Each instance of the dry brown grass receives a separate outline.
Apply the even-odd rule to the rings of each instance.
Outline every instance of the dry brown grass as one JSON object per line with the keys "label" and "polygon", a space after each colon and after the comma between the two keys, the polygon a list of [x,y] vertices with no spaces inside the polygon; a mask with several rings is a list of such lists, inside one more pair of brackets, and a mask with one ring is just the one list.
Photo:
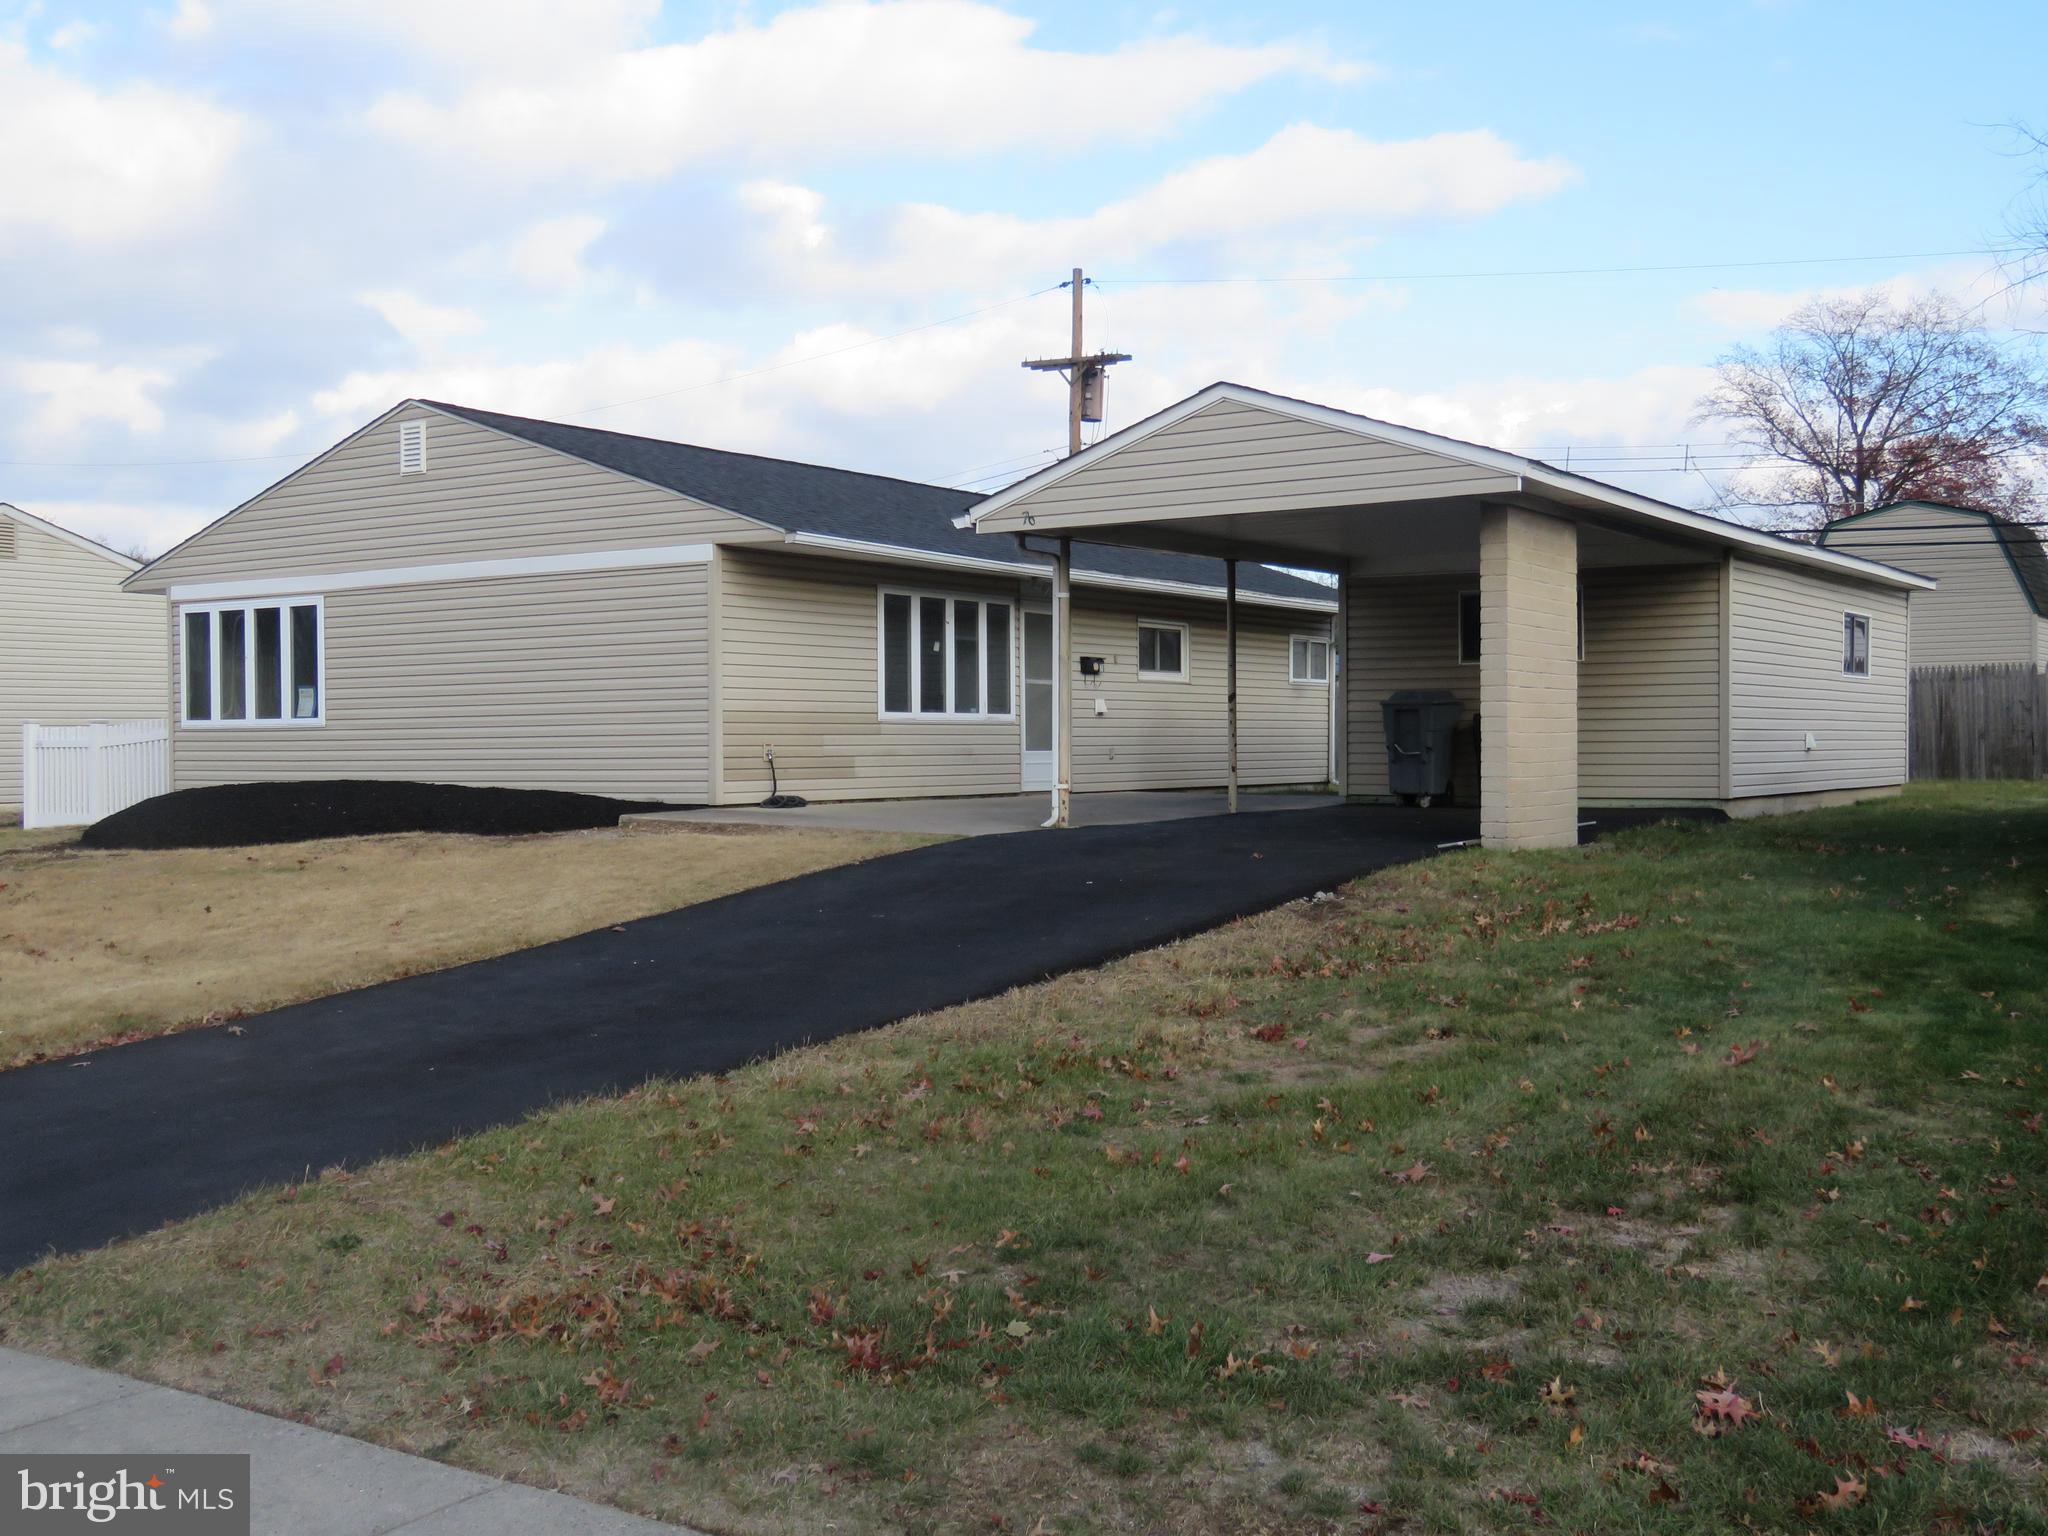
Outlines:
{"label": "dry brown grass", "polygon": [[0,1063],[11,1066],[120,1038],[166,1032],[220,1015],[249,1012],[498,954],[928,841],[905,835],[819,830],[753,835],[623,833],[613,830],[508,838],[413,834],[234,849],[95,852],[77,847],[75,832],[0,831]]}

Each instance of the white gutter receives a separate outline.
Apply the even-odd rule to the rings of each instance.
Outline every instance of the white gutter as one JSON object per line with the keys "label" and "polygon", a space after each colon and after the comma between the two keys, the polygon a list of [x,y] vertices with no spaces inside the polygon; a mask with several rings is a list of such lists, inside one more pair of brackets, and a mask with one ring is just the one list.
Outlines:
{"label": "white gutter", "polygon": [[[783,541],[791,545],[893,563],[972,571],[998,575],[1044,577],[1048,568],[1037,563],[924,551],[907,547],[826,535],[793,532],[785,534]],[[1223,601],[1224,589],[1195,583],[1076,570],[1072,578],[1077,585]],[[1326,600],[1250,591],[1240,588],[1239,601],[1266,606],[1333,614],[1338,606],[1335,599]]]}

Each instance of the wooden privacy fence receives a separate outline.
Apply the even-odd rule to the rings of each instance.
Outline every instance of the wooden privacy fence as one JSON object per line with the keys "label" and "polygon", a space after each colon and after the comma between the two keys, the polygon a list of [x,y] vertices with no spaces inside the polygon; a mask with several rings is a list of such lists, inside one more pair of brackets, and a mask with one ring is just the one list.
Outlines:
{"label": "wooden privacy fence", "polygon": [[88,824],[168,789],[168,723],[159,719],[51,727],[32,722],[23,725],[22,760],[22,825],[27,828]]}
{"label": "wooden privacy fence", "polygon": [[1911,774],[1913,778],[2012,779],[2048,777],[2048,673],[2027,665],[1924,668],[1912,672],[1910,703]]}

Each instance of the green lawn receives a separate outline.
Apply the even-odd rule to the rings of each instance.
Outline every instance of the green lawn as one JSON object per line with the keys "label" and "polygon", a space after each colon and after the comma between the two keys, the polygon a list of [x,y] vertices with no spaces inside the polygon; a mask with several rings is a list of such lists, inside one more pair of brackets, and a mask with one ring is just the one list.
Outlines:
{"label": "green lawn", "polygon": [[2000,786],[1925,786],[1892,803],[1724,827],[1664,826],[1570,853],[1448,856],[1101,970],[787,1057],[712,1082],[666,1083],[238,1206],[0,1283],[4,1338],[721,1532],[2045,1530],[2048,1136],[2048,792]]}

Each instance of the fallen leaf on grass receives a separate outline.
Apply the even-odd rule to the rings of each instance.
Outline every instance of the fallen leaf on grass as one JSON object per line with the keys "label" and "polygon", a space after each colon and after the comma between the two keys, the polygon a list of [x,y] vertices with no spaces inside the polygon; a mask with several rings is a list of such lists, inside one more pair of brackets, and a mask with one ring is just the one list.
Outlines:
{"label": "fallen leaf on grass", "polygon": [[1867,1497],[1867,1484],[1860,1478],[1853,1474],[1836,1477],[1833,1491],[1821,1493],[1801,1502],[1801,1512],[1809,1517],[1820,1514],[1840,1512],[1861,1505]]}
{"label": "fallen leaf on grass", "polygon": [[1575,1400],[1575,1387],[1564,1385],[1559,1377],[1555,1377],[1539,1391],[1539,1398],[1545,1406],[1555,1411],[1562,1411],[1571,1407]]}
{"label": "fallen leaf on grass", "polygon": [[1732,1047],[1724,1061],[1724,1065],[1735,1067],[1747,1064],[1755,1059],[1766,1047],[1766,1042],[1759,1039],[1750,1041],[1746,1045],[1738,1044]]}
{"label": "fallen leaf on grass", "polygon": [[1741,1396],[1731,1387],[1720,1390],[1700,1390],[1695,1393],[1697,1404],[1693,1427],[1697,1433],[1710,1438],[1716,1438],[1760,1416],[1760,1412],[1751,1401]]}
{"label": "fallen leaf on grass", "polygon": [[1432,1170],[1427,1163],[1419,1160],[1408,1168],[1391,1172],[1389,1176],[1392,1182],[1399,1184],[1410,1185],[1418,1183],[1430,1176]]}
{"label": "fallen leaf on grass", "polygon": [[1873,1398],[1860,1398],[1852,1391],[1845,1392],[1846,1402],[1844,1406],[1836,1409],[1837,1416],[1847,1418],[1857,1418],[1874,1417],[1879,1412]]}

